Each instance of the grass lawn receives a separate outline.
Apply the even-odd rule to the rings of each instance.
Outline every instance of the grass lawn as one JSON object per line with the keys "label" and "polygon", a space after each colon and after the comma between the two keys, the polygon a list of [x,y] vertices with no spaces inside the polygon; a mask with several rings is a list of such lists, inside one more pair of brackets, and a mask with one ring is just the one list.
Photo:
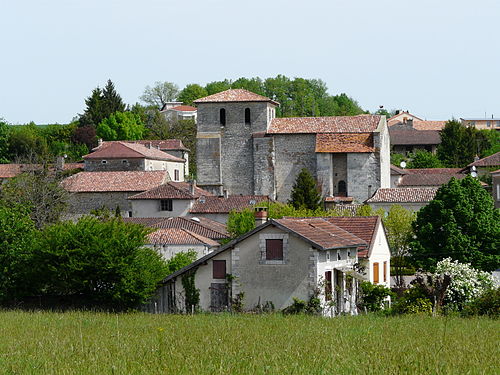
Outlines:
{"label": "grass lawn", "polygon": [[418,316],[387,318],[370,316],[342,317],[330,319],[304,316],[201,315],[189,316],[130,314],[110,314],[77,312],[63,313],[0,311],[0,374],[273,374],[500,374],[500,321],[487,319],[437,318]]}

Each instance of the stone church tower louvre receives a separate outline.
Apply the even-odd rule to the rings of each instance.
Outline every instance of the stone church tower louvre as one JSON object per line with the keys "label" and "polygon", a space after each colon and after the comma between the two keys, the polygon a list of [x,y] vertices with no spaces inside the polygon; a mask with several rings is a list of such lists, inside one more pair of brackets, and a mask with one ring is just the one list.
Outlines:
{"label": "stone church tower louvre", "polygon": [[324,198],[329,199],[339,198],[361,202],[367,199],[380,187],[390,187],[390,174],[389,137],[385,116],[366,115],[333,117],[275,118],[275,109],[279,104],[273,100],[242,89],[231,89],[194,101],[198,109],[197,132],[197,181],[199,186],[221,196],[226,191],[232,195],[265,195],[283,202],[288,201],[295,178],[302,168],[307,168],[317,180]]}

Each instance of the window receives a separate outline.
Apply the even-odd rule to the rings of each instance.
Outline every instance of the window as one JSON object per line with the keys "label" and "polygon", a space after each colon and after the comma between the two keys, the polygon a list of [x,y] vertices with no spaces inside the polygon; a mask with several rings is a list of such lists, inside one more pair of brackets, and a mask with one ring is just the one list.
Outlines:
{"label": "window", "polygon": [[496,127],[500,127],[500,121],[496,121]]}
{"label": "window", "polygon": [[101,160],[101,164],[107,164],[107,160]]}
{"label": "window", "polygon": [[379,264],[380,263],[377,262],[373,263],[373,282],[374,284],[378,284],[379,282]]}
{"label": "window", "polygon": [[221,126],[225,126],[226,124],[226,112],[224,108],[221,108],[219,112],[219,117]]}
{"label": "window", "polygon": [[341,196],[347,196],[347,189],[346,182],[343,180],[342,180],[338,182],[338,195]]}
{"label": "window", "polygon": [[387,280],[387,261],[384,261],[383,266],[383,281],[386,282]]}
{"label": "window", "polygon": [[326,271],[325,274],[325,299],[326,301],[330,301],[332,298],[332,271]]}
{"label": "window", "polygon": [[487,127],[491,127],[491,122],[489,121],[487,121],[486,124]]}
{"label": "window", "polygon": [[283,260],[283,240],[281,239],[266,239],[266,260]]}
{"label": "window", "polygon": [[249,124],[251,123],[251,119],[250,108],[246,108],[245,111],[245,124]]}
{"label": "window", "polygon": [[172,211],[173,209],[172,199],[163,199],[165,200],[160,200],[160,211]]}
{"label": "window", "polygon": [[122,159],[122,164],[127,164],[128,162],[128,161],[124,159],[123,161]]}
{"label": "window", "polygon": [[326,251],[326,261],[328,261],[328,263],[331,259],[330,255],[330,251]]}
{"label": "window", "polygon": [[212,261],[213,265],[213,279],[225,279],[226,277],[226,261],[224,260],[214,260]]}
{"label": "window", "polygon": [[180,170],[176,169],[174,171],[174,179],[175,181],[179,181],[180,177],[179,179],[179,171]]}

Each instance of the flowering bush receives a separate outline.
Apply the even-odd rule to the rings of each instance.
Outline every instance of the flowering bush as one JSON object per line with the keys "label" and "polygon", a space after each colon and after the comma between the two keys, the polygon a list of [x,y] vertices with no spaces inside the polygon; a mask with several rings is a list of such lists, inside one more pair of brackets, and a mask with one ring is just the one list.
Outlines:
{"label": "flowering bush", "polygon": [[445,293],[445,304],[448,308],[461,310],[466,304],[472,301],[493,287],[493,278],[489,273],[472,268],[470,264],[464,264],[450,258],[447,258],[437,263],[436,270],[432,277],[435,281],[446,275],[451,276],[451,282]]}

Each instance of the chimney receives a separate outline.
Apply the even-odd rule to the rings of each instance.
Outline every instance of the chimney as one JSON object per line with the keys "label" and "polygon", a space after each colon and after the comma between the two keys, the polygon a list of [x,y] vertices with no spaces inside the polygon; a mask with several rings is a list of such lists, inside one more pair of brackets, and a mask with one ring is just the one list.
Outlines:
{"label": "chimney", "polygon": [[152,147],[152,143],[150,142],[147,143],[147,148],[151,149]]}
{"label": "chimney", "polygon": [[65,162],[65,156],[58,156],[56,160],[56,170],[58,171],[62,171],[64,170]]}
{"label": "chimney", "polygon": [[190,182],[189,189],[190,194],[194,195],[196,186],[196,180],[193,180]]}
{"label": "chimney", "polygon": [[228,195],[228,190],[226,189],[223,190],[223,195],[224,199],[228,199],[229,193]]}
{"label": "chimney", "polygon": [[268,214],[267,211],[267,207],[255,207],[254,211],[255,223],[256,227],[261,225],[267,222],[267,218]]}
{"label": "chimney", "polygon": [[413,118],[409,118],[407,121],[407,125],[411,126],[413,129]]}

